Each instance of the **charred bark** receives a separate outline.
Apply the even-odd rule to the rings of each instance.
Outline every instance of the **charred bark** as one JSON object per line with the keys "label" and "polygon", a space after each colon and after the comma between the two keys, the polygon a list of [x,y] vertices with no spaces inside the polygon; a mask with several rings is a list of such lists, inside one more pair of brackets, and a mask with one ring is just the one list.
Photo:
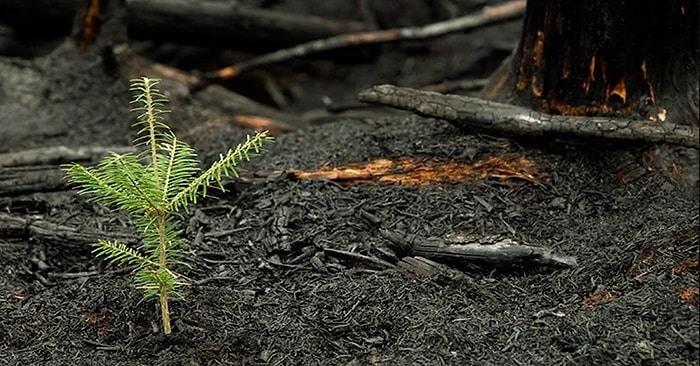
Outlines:
{"label": "charred bark", "polygon": [[660,1],[656,0],[625,2],[595,0],[591,1],[559,0],[528,0],[520,43],[510,59],[493,76],[483,95],[487,99],[525,106],[546,113],[583,116],[621,116],[697,126],[699,98],[698,81],[700,53],[698,43],[698,2],[685,0]]}

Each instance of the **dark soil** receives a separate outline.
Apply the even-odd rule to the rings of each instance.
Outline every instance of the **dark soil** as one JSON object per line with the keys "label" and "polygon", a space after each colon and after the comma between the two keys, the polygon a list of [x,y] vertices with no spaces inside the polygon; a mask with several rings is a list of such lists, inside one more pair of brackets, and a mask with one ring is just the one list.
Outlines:
{"label": "dark soil", "polygon": [[[282,135],[262,155],[241,166],[241,179],[227,182],[228,192],[217,192],[197,204],[181,221],[187,244],[180,272],[192,281],[183,291],[184,300],[172,302],[173,335],[163,336],[157,307],[133,287],[131,268],[115,267],[93,257],[90,246],[63,240],[51,240],[0,228],[0,365],[676,365],[696,365],[700,362],[698,296],[698,186],[644,166],[644,146],[518,140],[461,131],[445,122],[387,110],[375,110],[326,116]],[[98,56],[77,51],[70,42],[51,41],[50,52],[30,57],[0,56],[0,153],[62,145],[71,147],[128,145],[134,135],[127,76],[107,71]],[[519,20],[424,42],[375,46],[370,54],[348,60],[348,50],[295,61],[289,70],[277,65],[273,77],[287,80],[302,68],[305,75],[285,87],[296,91],[285,111],[295,114],[322,108],[321,97],[329,96],[338,103],[355,103],[357,91],[374,84],[422,85],[446,78],[487,77],[518,39]],[[479,267],[452,264],[469,277],[419,276],[396,269],[377,269],[331,249],[361,254],[396,264],[405,254],[392,252],[379,228],[425,237],[443,237],[459,233],[482,235],[501,234],[525,244],[548,247],[578,259],[578,268],[548,268],[534,265]],[[415,185],[369,181],[308,180],[296,178],[291,171],[406,157],[434,162],[454,161],[468,163],[489,157],[525,157],[539,166],[538,181],[489,178]],[[30,221],[42,220],[105,235],[133,232],[128,216],[91,204],[66,187],[57,190],[0,195],[0,212]],[[172,92],[169,121],[176,132],[196,147],[205,165],[243,140],[252,130],[232,124],[223,113],[196,102],[192,95]],[[157,58],[168,45],[141,47],[143,57]],[[253,98],[269,103],[250,88],[239,88]],[[436,21],[432,19],[396,19],[396,23]],[[198,51],[182,47],[181,53],[192,56]],[[630,179],[624,172],[642,171]]]}

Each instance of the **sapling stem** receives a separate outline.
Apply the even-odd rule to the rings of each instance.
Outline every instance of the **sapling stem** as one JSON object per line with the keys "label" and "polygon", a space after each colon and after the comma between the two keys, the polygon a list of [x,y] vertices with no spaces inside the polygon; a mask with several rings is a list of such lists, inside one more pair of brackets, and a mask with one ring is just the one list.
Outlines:
{"label": "sapling stem", "polygon": [[[165,334],[170,334],[171,332],[170,317],[168,303],[168,292],[165,284],[159,282],[159,300],[161,308],[161,314],[164,331]],[[163,214],[158,216],[157,230],[159,238],[159,266],[162,268],[167,268],[167,259],[166,255],[167,247],[167,239],[165,231],[165,222]]]}
{"label": "sapling stem", "polygon": [[201,171],[196,153],[188,144],[177,139],[162,119],[165,112],[162,108],[168,99],[156,89],[159,79],[143,78],[132,80],[131,90],[136,92],[132,103],[136,105],[132,110],[140,112],[136,125],[140,127],[134,145],[146,147],[138,154],[110,154],[94,167],[86,167],[76,163],[64,166],[69,182],[78,187],[79,194],[88,196],[89,200],[125,211],[133,218],[141,238],[139,248],[132,248],[123,243],[100,240],[94,244],[95,255],[117,264],[136,264],[138,269],[135,281],[138,287],[144,290],[146,298],[158,298],[164,334],[172,333],[170,318],[169,300],[182,282],[171,267],[178,264],[176,259],[181,241],[176,223],[171,220],[176,211],[185,210],[200,197],[206,196],[208,187],[213,184],[223,191],[222,177],[234,178],[238,176],[237,167],[240,161],[247,160],[261,152],[264,143],[273,141],[266,130],[257,133],[223,155],[206,170]]}

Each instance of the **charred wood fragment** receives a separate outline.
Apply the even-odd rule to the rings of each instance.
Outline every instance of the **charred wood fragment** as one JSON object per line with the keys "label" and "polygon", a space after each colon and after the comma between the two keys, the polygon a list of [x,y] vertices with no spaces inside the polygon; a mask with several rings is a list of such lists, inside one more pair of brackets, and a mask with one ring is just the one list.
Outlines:
{"label": "charred wood fragment", "polygon": [[366,266],[373,269],[379,270],[383,270],[394,269],[396,266],[388,262],[375,257],[370,256],[352,252],[329,248],[324,249],[324,251],[327,254],[343,260],[351,260],[358,264]]}
{"label": "charred wood fragment", "polygon": [[397,265],[402,272],[409,276],[420,278],[442,278],[457,281],[473,281],[472,278],[463,272],[448,266],[420,256],[412,257],[411,255],[403,258]]}
{"label": "charred wood fragment", "polygon": [[424,257],[432,260],[452,263],[471,264],[482,264],[498,266],[510,266],[522,264],[530,264],[553,267],[566,268],[576,267],[577,263],[574,257],[560,254],[549,248],[518,244],[516,241],[500,236],[454,236],[445,238],[429,237],[422,237],[384,229],[380,229],[380,234],[389,241],[391,247],[408,255]]}
{"label": "charred wood fragment", "polygon": [[378,85],[360,92],[359,99],[364,102],[379,104],[410,111],[422,116],[443,119],[463,130],[480,129],[518,136],[532,136],[555,135],[567,137],[625,140],[652,143],[665,143],[695,148],[700,147],[700,135],[697,127],[664,122],[630,118],[565,116],[537,112],[527,108],[459,95],[452,95],[390,85]]}

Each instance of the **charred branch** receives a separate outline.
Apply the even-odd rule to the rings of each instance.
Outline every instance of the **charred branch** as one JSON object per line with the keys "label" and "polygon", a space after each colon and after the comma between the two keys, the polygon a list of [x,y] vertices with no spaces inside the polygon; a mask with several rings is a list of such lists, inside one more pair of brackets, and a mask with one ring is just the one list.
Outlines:
{"label": "charred branch", "polygon": [[697,127],[676,124],[664,122],[630,118],[565,116],[537,112],[527,108],[464,96],[444,94],[410,88],[398,87],[391,85],[378,85],[360,92],[359,99],[364,102],[384,105],[413,112],[422,116],[442,119],[462,129],[477,129],[519,136],[534,136],[553,135],[568,137],[625,140],[653,143],[665,143],[696,148],[700,147],[700,135]]}
{"label": "charred branch", "polygon": [[518,17],[524,15],[525,1],[519,0],[514,0],[501,5],[484,7],[480,12],[420,27],[411,27],[345,34],[300,44],[291,48],[283,49],[248,60],[213,72],[206,77],[210,78],[227,79],[235,77],[245,71],[264,66],[282,62],[311,54],[348,47],[406,40],[418,40],[431,38],[460,31],[464,31],[493,23]]}
{"label": "charred branch", "polygon": [[26,194],[40,192],[50,192],[64,190],[68,188],[64,178],[64,174],[57,166],[38,166],[34,167],[0,168],[0,196],[4,196]]}
{"label": "charred branch", "polygon": [[56,146],[54,147],[39,148],[0,154],[0,167],[11,167],[69,163],[73,161],[95,161],[111,152],[121,154],[136,151],[133,147],[124,146],[108,147],[88,147],[72,148],[64,146]]}
{"label": "charred branch", "polygon": [[373,269],[380,270],[385,270],[394,269],[396,266],[388,262],[375,257],[364,255],[357,253],[341,250],[329,248],[325,248],[324,251],[327,255],[330,255],[342,260],[349,260],[360,265],[366,266]]}
{"label": "charred branch", "polygon": [[463,272],[443,264],[419,256],[415,257],[408,256],[401,259],[397,266],[398,266],[399,270],[409,276],[421,278],[442,278],[455,281],[467,281],[472,283],[473,279]]}
{"label": "charred branch", "polygon": [[120,153],[134,152],[134,147],[91,147],[71,148],[62,146],[39,148],[0,154],[0,196],[44,192],[51,192],[64,190],[68,188],[64,174],[59,165],[76,161],[96,161],[111,152]]}
{"label": "charred branch", "polygon": [[458,236],[451,238],[441,238],[433,237],[425,238],[403,233],[380,229],[380,234],[390,242],[390,246],[397,251],[442,262],[466,264],[484,264],[498,266],[511,266],[521,264],[529,264],[565,268],[569,268],[577,266],[576,258],[560,254],[548,248],[519,244],[513,240],[499,236]]}

